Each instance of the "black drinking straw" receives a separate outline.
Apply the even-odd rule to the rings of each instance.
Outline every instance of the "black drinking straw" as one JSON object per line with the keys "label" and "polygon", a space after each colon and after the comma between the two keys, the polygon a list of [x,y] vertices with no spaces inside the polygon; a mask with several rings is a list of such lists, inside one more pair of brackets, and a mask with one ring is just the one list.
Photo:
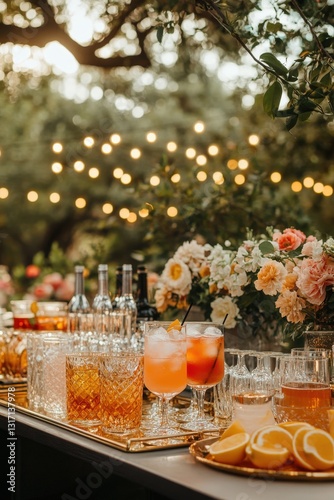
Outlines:
{"label": "black drinking straw", "polygon": [[191,302],[190,304],[181,323],[181,326],[183,326],[184,322],[185,322],[188,315],[191,309],[193,304]]}
{"label": "black drinking straw", "polygon": [[227,319],[228,315],[229,314],[226,314],[222,323],[222,325],[224,325]]}

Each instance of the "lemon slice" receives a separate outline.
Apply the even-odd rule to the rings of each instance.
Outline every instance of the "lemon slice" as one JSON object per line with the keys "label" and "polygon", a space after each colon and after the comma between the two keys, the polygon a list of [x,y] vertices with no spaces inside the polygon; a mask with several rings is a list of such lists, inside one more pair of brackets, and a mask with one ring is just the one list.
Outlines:
{"label": "lemon slice", "polygon": [[36,315],[36,314],[38,310],[38,303],[35,301],[34,300],[31,304],[30,309],[33,314]]}
{"label": "lemon slice", "polygon": [[290,452],[287,448],[283,447],[267,446],[258,445],[253,443],[247,447],[247,456],[254,466],[258,467],[262,469],[277,469],[283,466],[286,462],[290,456]]}
{"label": "lemon slice", "polygon": [[244,432],[242,433],[238,433],[219,440],[212,444],[209,448],[209,452],[213,457],[215,461],[226,464],[231,465],[236,465],[242,462],[246,455],[246,447],[249,441],[249,434]]}
{"label": "lemon slice", "polygon": [[334,437],[334,409],[332,409],[328,410],[328,412],[329,428],[329,432],[333,439]]}
{"label": "lemon slice", "polygon": [[297,431],[302,428],[309,427],[307,428],[311,429],[314,427],[310,424],[305,422],[291,421],[287,421],[289,422],[286,422],[278,424],[278,426],[286,430],[293,436],[294,436]]}
{"label": "lemon slice", "polygon": [[276,425],[271,425],[260,429],[256,436],[256,439],[252,441],[256,445],[264,447],[273,447],[277,449],[282,448],[287,448],[292,454],[293,448],[292,441],[292,437],[290,433],[285,429]]}
{"label": "lemon slice", "polygon": [[244,428],[241,423],[237,420],[235,420],[225,429],[220,439],[224,439],[232,435],[240,433],[244,433],[246,432]]}

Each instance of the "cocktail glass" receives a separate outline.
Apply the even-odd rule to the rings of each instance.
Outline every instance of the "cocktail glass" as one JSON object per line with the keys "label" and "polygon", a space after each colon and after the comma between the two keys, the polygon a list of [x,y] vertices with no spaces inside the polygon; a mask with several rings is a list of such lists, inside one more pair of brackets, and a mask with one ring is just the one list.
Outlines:
{"label": "cocktail glass", "polygon": [[144,382],[147,388],[160,399],[160,424],[154,428],[149,432],[161,435],[166,435],[175,433],[169,420],[168,411],[168,405],[170,400],[185,389],[187,384],[186,342],[185,332],[174,329],[168,330],[170,323],[156,322],[146,322],[144,328],[145,337],[144,340]]}
{"label": "cocktail glass", "polygon": [[224,341],[223,326],[215,323],[204,322],[200,323],[193,322],[185,323],[185,331],[187,339],[187,381],[189,386],[195,391],[197,398],[197,414],[192,421],[181,425],[183,429],[192,431],[213,430],[217,430],[217,426],[211,424],[210,419],[205,413],[204,406],[205,394],[208,389],[217,385],[224,378]]}

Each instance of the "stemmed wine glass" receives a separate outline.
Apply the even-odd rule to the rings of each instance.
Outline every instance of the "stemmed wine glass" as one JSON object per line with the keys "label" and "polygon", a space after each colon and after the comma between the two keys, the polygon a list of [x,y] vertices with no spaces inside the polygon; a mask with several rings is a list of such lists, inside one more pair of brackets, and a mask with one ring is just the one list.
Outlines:
{"label": "stemmed wine glass", "polygon": [[150,429],[150,433],[162,435],[174,434],[173,427],[169,420],[168,413],[168,406],[171,399],[185,389],[187,384],[186,341],[186,336],[184,330],[172,329],[169,328],[170,323],[166,323],[155,321],[145,323],[144,330],[145,335],[144,340],[144,382],[147,388],[159,398],[160,423],[152,429]]}
{"label": "stemmed wine glass", "polygon": [[212,425],[208,416],[206,416],[204,409],[204,400],[207,389],[215,386],[224,378],[224,341],[223,326],[215,323],[203,322],[198,323],[194,322],[187,322],[185,325],[185,331],[187,339],[187,378],[188,384],[194,391],[197,397],[197,414],[190,422],[182,424],[182,429],[193,431],[210,430],[212,429],[217,430],[217,426]]}

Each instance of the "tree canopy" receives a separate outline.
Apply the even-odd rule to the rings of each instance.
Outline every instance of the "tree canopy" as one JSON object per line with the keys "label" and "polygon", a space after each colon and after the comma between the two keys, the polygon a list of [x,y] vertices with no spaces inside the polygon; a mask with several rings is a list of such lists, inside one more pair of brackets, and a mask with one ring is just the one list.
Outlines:
{"label": "tree canopy", "polygon": [[216,49],[219,59],[228,58],[230,53],[240,63],[245,60],[254,65],[257,71],[257,93],[262,93],[264,110],[270,117],[284,117],[289,130],[300,120],[307,120],[311,114],[320,114],[325,119],[332,119],[334,106],[333,69],[334,59],[334,12],[332,0],[283,0],[279,2],[272,0],[225,0],[217,2],[213,0],[193,0],[189,2],[173,0],[149,1],[145,0],[84,2],[81,6],[82,14],[92,20],[92,31],[83,44],[79,42],[70,34],[76,30],[72,23],[80,23],[80,18],[76,18],[69,1],[39,0],[27,2],[15,0],[5,2],[0,0],[0,44],[9,43],[27,46],[42,47],[55,40],[71,52],[80,65],[94,66],[107,70],[120,67],[150,67],[157,62],[157,39],[161,44],[166,40],[175,47],[186,44],[188,48]]}

